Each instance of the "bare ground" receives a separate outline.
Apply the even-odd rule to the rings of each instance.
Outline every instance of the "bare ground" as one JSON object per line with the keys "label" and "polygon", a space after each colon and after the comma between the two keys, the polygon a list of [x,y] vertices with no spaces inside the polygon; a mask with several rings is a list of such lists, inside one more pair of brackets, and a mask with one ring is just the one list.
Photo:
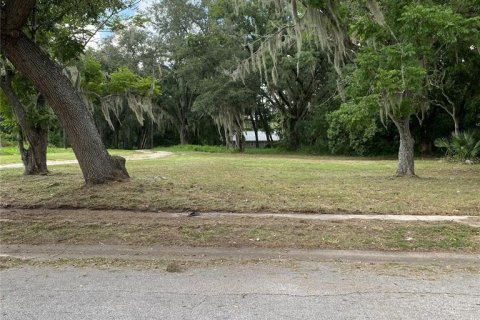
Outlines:
{"label": "bare ground", "polygon": [[[137,153],[129,156],[124,156],[127,161],[154,159],[162,158],[174,154],[171,152],[161,151],[141,150],[137,150]],[[64,165],[69,164],[76,164],[79,162],[76,160],[50,160],[46,162],[48,166]],[[4,169],[23,168],[23,163],[14,163],[12,164],[6,164],[0,165],[0,169]]]}
{"label": "bare ground", "polygon": [[185,247],[181,246],[169,247],[158,245],[145,247],[135,246],[98,244],[94,245],[71,245],[51,244],[49,245],[0,245],[1,257],[9,257],[28,260],[47,261],[54,259],[88,259],[98,257],[109,259],[122,259],[132,261],[137,261],[158,259],[167,260],[210,261],[288,260],[313,261],[379,263],[400,263],[413,264],[434,263],[440,265],[463,265],[468,264],[480,266],[480,254],[433,252],[391,252],[347,250],[330,250],[278,249],[245,247],[241,248],[207,247]]}

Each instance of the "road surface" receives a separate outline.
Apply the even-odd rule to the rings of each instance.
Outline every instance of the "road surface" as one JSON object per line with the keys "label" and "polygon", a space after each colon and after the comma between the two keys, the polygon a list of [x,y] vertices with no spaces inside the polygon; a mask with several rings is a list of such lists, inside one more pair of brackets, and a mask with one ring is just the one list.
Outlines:
{"label": "road surface", "polygon": [[274,262],[242,263],[194,268],[174,273],[163,270],[137,270],[130,268],[111,268],[105,269],[62,267],[42,267],[28,266],[6,269],[1,272],[1,319],[60,319],[268,319],[462,319],[480,319],[480,276],[477,271],[446,271],[440,266],[432,269],[415,265],[394,265],[360,264],[329,261],[292,261]]}

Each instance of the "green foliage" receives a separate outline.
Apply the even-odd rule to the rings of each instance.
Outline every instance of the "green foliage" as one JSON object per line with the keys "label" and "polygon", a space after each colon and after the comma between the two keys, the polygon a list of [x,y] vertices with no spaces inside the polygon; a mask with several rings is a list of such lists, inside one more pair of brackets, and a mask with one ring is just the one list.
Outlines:
{"label": "green foliage", "polygon": [[82,65],[80,69],[81,75],[82,76],[81,83],[82,88],[89,93],[93,93],[98,95],[102,94],[102,86],[105,80],[102,71],[102,67],[100,62],[91,56],[92,55],[87,54],[82,61]]}
{"label": "green foliage", "polygon": [[[470,129],[480,122],[479,86],[480,61],[478,53],[479,7],[475,0],[427,1],[399,0],[377,0],[380,12],[367,11],[367,1],[336,1],[313,0],[297,1],[299,17],[304,16],[306,6],[324,9],[330,5],[351,37],[346,50],[356,57],[345,69],[339,87],[327,54],[310,42],[314,32],[302,34],[302,51],[298,53],[295,43],[283,46],[282,51],[258,61],[243,82],[232,80],[228,75],[253,51],[259,50],[263,42],[265,50],[272,50],[265,41],[277,33],[282,34],[282,27],[292,23],[290,15],[276,12],[275,4],[286,5],[290,1],[245,1],[239,6],[228,0],[194,1],[158,0],[148,9],[133,18],[112,18],[106,24],[116,33],[97,51],[86,54],[81,66],[82,86],[93,102],[96,122],[108,144],[130,148],[146,137],[159,145],[177,144],[179,135],[186,134],[188,143],[216,144],[225,138],[225,125],[233,131],[244,125],[250,126],[250,118],[254,118],[259,129],[274,127],[284,138],[283,145],[291,148],[295,144],[304,150],[348,154],[385,154],[398,145],[390,141],[396,136],[381,125],[380,121],[389,126],[394,125],[387,119],[414,115],[425,116],[421,130],[416,121],[411,123],[414,139],[430,150],[433,139],[444,135],[452,129],[444,110],[433,108],[436,104],[454,105],[461,128]],[[161,84],[163,94],[153,100],[152,112],[155,123],[137,123],[137,119],[121,100],[110,111],[115,132],[104,121],[100,97],[117,97],[122,94],[147,95],[152,87],[152,72],[158,81],[153,88],[157,96]],[[79,39],[79,32],[85,29],[81,23],[82,17],[68,13],[64,18],[68,26],[59,23],[45,27],[48,32],[37,33],[37,40],[45,46],[53,40],[51,52],[62,48],[55,35],[65,43],[65,52],[54,53],[62,60],[81,49],[68,41]],[[106,0],[85,9],[86,1],[80,1],[74,12],[88,12],[85,19],[96,26],[107,17],[96,9],[107,6]],[[67,4],[55,2],[51,7],[53,17]],[[344,87],[342,98],[347,98],[341,106],[335,90]],[[277,69],[276,80],[273,84],[273,64]],[[384,16],[384,24],[377,22],[379,14]],[[110,4],[117,8],[123,0]]]}
{"label": "green foliage", "polygon": [[480,21],[479,17],[471,18],[466,18],[461,15],[454,12],[452,7],[448,6],[420,4],[413,3],[406,6],[402,15],[398,20],[402,25],[401,32],[407,35],[415,35],[410,39],[418,45],[417,50],[430,51],[432,42],[437,42],[447,44],[453,44],[459,41],[466,36],[473,39],[478,35],[478,29]]}
{"label": "green foliage", "polygon": [[[12,87],[23,107],[28,121],[31,126],[40,125],[38,126],[48,127],[51,122],[56,118],[51,109],[46,103],[44,98],[38,95],[35,89],[29,81],[24,77],[16,73],[12,80]],[[15,133],[16,131],[17,124],[13,110],[2,90],[0,93],[0,115],[2,119],[1,125],[3,130],[8,133]]]}
{"label": "green foliage", "polygon": [[110,74],[110,79],[106,85],[107,89],[109,93],[121,94],[126,92],[130,92],[141,95],[147,95],[150,91],[152,96],[156,96],[160,94],[160,90],[158,84],[154,82],[152,76],[142,77],[132,72],[129,68],[125,67],[120,67],[118,70]]}
{"label": "green foliage", "polygon": [[[17,126],[14,116],[13,111],[9,104],[6,96],[3,91],[0,91],[0,126],[2,134],[6,134],[4,133],[10,134],[14,131]],[[5,138],[9,138],[11,137],[7,137]]]}
{"label": "green foliage", "polygon": [[[36,19],[38,23],[38,29],[34,31],[37,43],[46,49],[53,57],[62,62],[69,62],[83,52],[87,43],[101,27],[115,21],[114,17],[122,10],[133,5],[136,2],[132,0],[101,0],[95,1],[85,0],[81,0],[73,2],[69,1],[46,0],[44,1],[38,1],[36,8]],[[28,33],[32,30],[26,30]]]}
{"label": "green foliage", "polygon": [[424,94],[426,70],[421,65],[417,58],[413,46],[406,44],[391,44],[393,45],[373,46],[368,46],[360,50],[356,59],[356,68],[349,79],[351,81],[349,91],[350,96],[358,100],[367,99],[364,105],[371,105],[374,100],[377,104],[377,110],[381,106],[381,111],[390,116],[397,118],[411,115],[419,111],[426,104],[422,99]]}
{"label": "green foliage", "polygon": [[367,151],[366,148],[368,144],[382,128],[378,124],[378,103],[375,96],[370,96],[364,99],[360,99],[357,104],[354,100],[342,104],[339,109],[328,114],[327,119],[329,124],[328,135],[330,151],[334,154],[348,154],[350,150],[359,155],[365,155]]}
{"label": "green foliage", "polygon": [[479,160],[478,158],[480,155],[480,139],[477,138],[475,132],[469,132],[465,131],[457,134],[452,134],[450,140],[445,138],[440,138],[435,140],[435,146],[442,149],[446,149],[446,158],[454,160],[464,162],[468,160],[469,161],[475,162]]}

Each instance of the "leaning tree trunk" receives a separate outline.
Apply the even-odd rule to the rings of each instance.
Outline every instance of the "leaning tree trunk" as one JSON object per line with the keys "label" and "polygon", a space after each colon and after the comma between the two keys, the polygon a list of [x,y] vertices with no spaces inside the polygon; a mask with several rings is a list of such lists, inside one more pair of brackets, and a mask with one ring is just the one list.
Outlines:
{"label": "leaning tree trunk", "polygon": [[[7,71],[0,81],[0,86],[5,94],[12,109],[16,120],[21,129],[21,133],[18,139],[18,146],[25,169],[24,174],[27,175],[44,175],[48,173],[46,158],[48,142],[48,128],[46,128],[40,124],[31,124],[27,119],[25,108],[18,98],[12,87],[11,82],[13,75],[11,71]],[[23,142],[25,136],[29,144],[29,148],[25,149]]]}
{"label": "leaning tree trunk", "polygon": [[108,153],[95,126],[92,118],[87,108],[79,94],[72,86],[69,79],[62,74],[62,69],[43,52],[40,47],[29,39],[20,31],[14,31],[9,34],[2,34],[1,41],[1,50],[17,69],[26,76],[45,97],[65,129],[83,174],[86,184],[102,183],[111,180],[121,180],[129,178],[125,166],[125,159],[116,156],[111,157]]}
{"label": "leaning tree trunk", "polygon": [[398,157],[399,161],[396,176],[415,176],[414,165],[414,140],[411,134],[409,126],[410,116],[406,116],[398,119],[393,120],[398,130],[400,138],[400,143]]}

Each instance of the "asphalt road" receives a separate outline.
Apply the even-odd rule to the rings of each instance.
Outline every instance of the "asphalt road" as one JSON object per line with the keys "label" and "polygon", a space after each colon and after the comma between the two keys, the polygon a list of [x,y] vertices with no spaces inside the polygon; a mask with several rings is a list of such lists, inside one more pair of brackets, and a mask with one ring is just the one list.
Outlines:
{"label": "asphalt road", "polygon": [[387,266],[359,268],[352,263],[318,262],[304,262],[285,265],[268,263],[250,264],[239,264],[228,266],[195,268],[179,273],[169,273],[162,270],[99,269],[66,267],[62,268],[28,267],[7,269],[0,273],[1,287],[1,319],[63,319],[294,319],[480,319],[480,275],[475,273],[426,271],[416,266],[407,270],[397,265],[394,271]]}

